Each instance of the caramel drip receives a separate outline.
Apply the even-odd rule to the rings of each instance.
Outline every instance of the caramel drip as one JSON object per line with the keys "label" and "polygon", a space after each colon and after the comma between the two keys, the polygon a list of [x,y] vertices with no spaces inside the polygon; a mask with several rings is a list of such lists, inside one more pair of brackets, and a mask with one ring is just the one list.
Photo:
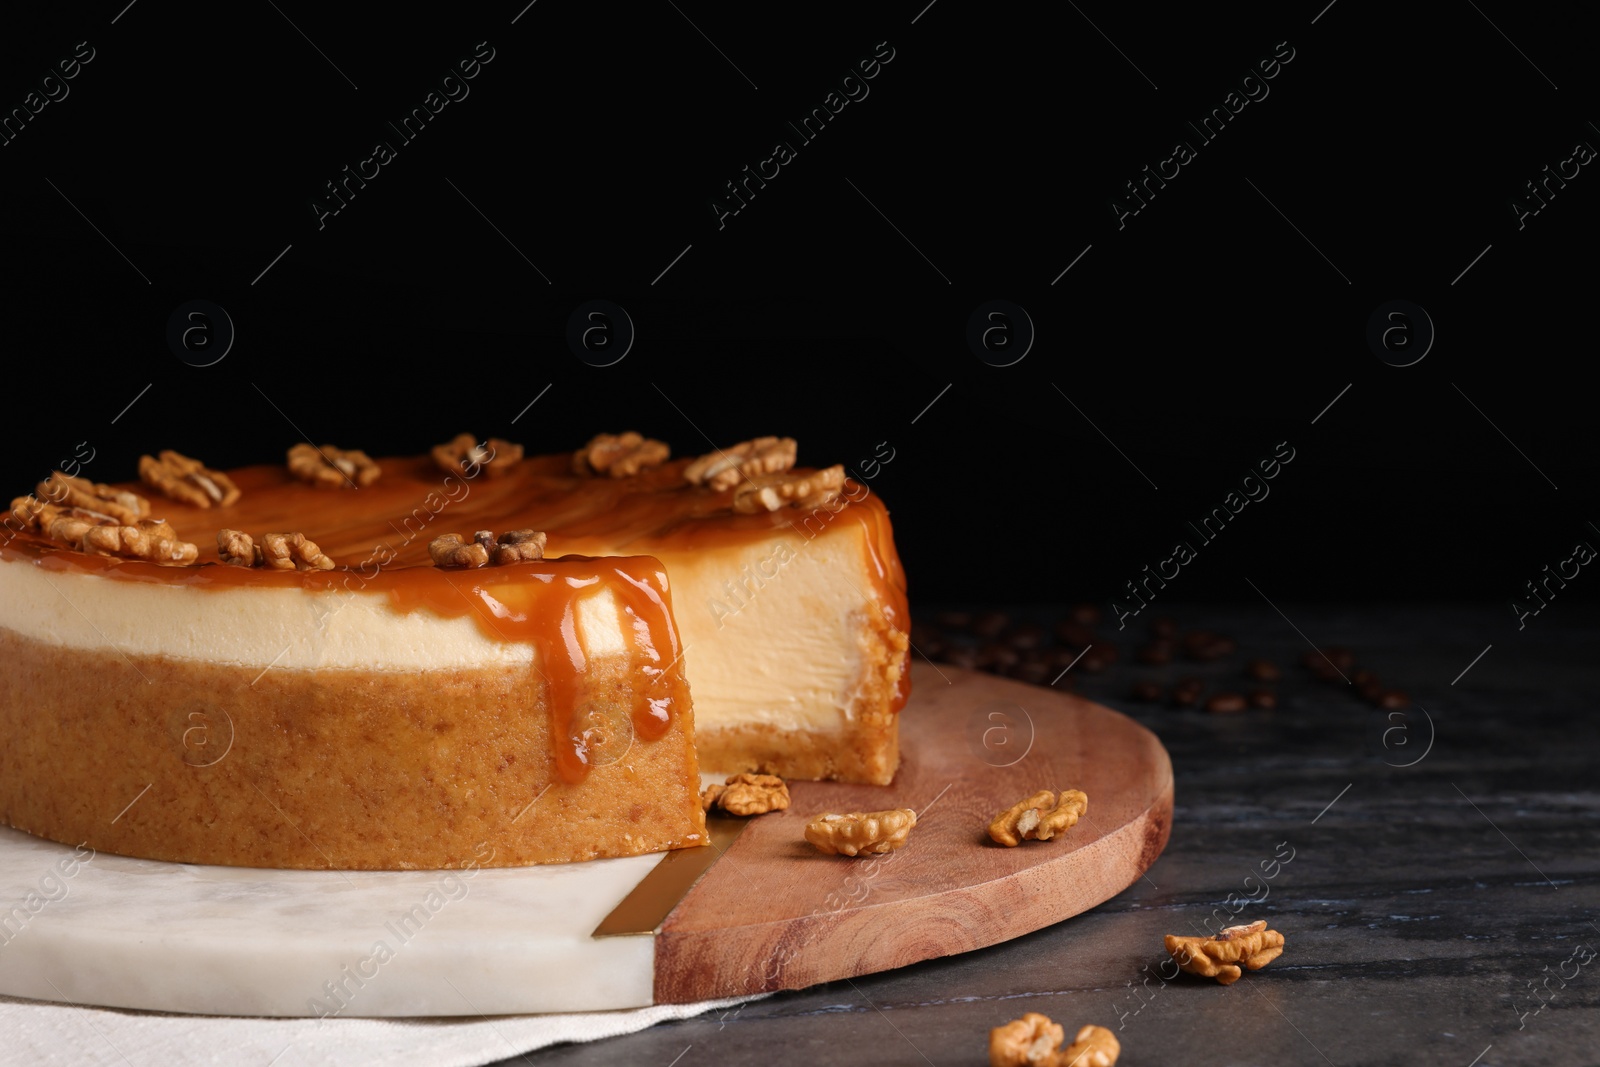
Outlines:
{"label": "caramel drip", "polygon": [[598,749],[615,740],[602,724],[579,720],[580,711],[602,701],[595,689],[596,676],[578,631],[578,604],[583,598],[609,592],[618,604],[628,647],[626,686],[633,695],[631,726],[637,739],[658,740],[669,728],[685,691],[679,641],[670,613],[665,573],[656,559],[641,556],[597,558],[570,556],[559,559],[499,568],[432,572],[440,581],[393,583],[389,589],[390,602],[400,611],[426,610],[447,618],[470,616],[485,635],[502,640],[524,641],[532,645],[550,709],[556,771],[565,782],[578,783],[588,776]]}

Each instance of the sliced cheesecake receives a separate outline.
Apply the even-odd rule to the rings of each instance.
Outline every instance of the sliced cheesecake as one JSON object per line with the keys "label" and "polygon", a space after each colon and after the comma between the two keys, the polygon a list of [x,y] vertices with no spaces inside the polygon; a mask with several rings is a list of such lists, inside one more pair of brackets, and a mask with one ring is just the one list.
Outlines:
{"label": "sliced cheesecake", "polygon": [[[87,488],[19,500],[0,553],[0,821],[57,840],[151,858],[253,866],[381,869],[516,865],[638,853],[704,843],[697,771],[760,770],[787,776],[888,783],[898,760],[896,714],[907,698],[905,586],[883,503],[837,469],[808,471],[741,446],[697,460],[665,461],[665,446],[606,451],[625,435],[573,452],[525,459],[503,442],[442,446],[432,456],[378,459],[300,445],[288,464],[215,472],[166,453],[144,485]],[[540,531],[542,552],[525,553],[505,531]],[[41,500],[69,510],[40,515]]]}

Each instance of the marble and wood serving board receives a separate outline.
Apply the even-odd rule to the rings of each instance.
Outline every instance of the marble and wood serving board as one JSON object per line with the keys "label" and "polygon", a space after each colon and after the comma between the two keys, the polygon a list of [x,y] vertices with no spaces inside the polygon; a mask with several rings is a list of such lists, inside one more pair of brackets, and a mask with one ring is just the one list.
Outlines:
{"label": "marble and wood serving board", "polygon": [[[0,828],[0,993],[43,1000],[178,1012],[278,1016],[448,1016],[615,1009],[804,987],[991,945],[1069,918],[1107,900],[1142,875],[1167,842],[1173,799],[1171,763],[1155,735],[1114,711],[1063,692],[920,663],[902,722],[902,767],[890,787],[796,782],[788,811],[746,820],[719,820],[707,848],[573,865],[449,872],[280,871],[176,864],[95,854]],[[905,849],[872,859],[822,856],[803,840],[803,823],[817,812],[895,808],[917,809],[920,820]],[[1087,817],[1060,839],[1007,849],[990,842],[985,827],[996,812],[1037,789],[1081,788],[1090,797]]]}

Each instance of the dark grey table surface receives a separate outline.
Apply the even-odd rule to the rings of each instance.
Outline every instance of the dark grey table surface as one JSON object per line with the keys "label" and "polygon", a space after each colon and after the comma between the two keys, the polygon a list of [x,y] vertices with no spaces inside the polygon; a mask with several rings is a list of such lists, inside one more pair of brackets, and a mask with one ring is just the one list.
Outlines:
{"label": "dark grey table surface", "polygon": [[[1600,612],[1573,603],[1530,619],[1522,632],[1505,605],[1318,607],[1262,604],[1165,610],[1181,626],[1210,628],[1238,639],[1240,653],[1218,663],[1145,666],[1131,659],[1149,613],[1122,632],[1100,625],[1122,656],[1108,671],[1076,678],[1077,691],[1126,712],[1156,732],[1173,757],[1177,804],[1169,846],[1144,877],[1096,909],[1027,936],[983,950],[793,992],[607,1041],[557,1046],[503,1062],[537,1064],[969,1064],[986,1063],[987,1031],[1028,1011],[1043,1012],[1072,1030],[1091,1021],[1118,1032],[1125,1067],[1144,1064],[1539,1065],[1600,1064],[1600,825],[1594,690],[1600,678]],[[1287,939],[1281,959],[1227,987],[1186,976],[1164,982],[1162,936],[1200,932],[1215,910],[1226,916],[1247,897],[1233,922],[1265,919]],[[1127,700],[1132,681],[1200,677],[1213,688],[1241,689],[1240,664],[1257,655],[1284,666],[1278,710],[1219,715]],[[1375,708],[1343,685],[1314,681],[1298,662],[1311,643],[1342,647],[1414,701],[1399,715]]]}

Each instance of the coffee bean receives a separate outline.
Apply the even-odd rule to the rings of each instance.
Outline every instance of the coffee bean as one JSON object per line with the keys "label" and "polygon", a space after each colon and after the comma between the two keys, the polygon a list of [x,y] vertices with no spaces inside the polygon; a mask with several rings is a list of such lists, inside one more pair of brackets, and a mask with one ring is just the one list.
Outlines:
{"label": "coffee bean", "polygon": [[1316,650],[1309,650],[1301,657],[1301,662],[1316,679],[1327,681],[1332,680],[1342,681],[1339,671],[1329,659]]}
{"label": "coffee bean", "polygon": [[1213,660],[1222,659],[1235,654],[1238,649],[1237,641],[1231,637],[1219,636],[1205,648],[1201,658],[1205,660]]}
{"label": "coffee bean", "polygon": [[912,644],[923,647],[932,642],[943,640],[944,634],[941,629],[922,622],[913,622],[911,627],[910,638]]}
{"label": "coffee bean", "polygon": [[1004,645],[996,643],[982,645],[978,650],[977,659],[979,668],[1002,672],[1014,666],[1020,661],[1020,657],[1016,651]]}
{"label": "coffee bean", "polygon": [[1234,713],[1243,711],[1246,707],[1246,701],[1243,696],[1235,692],[1223,692],[1215,694],[1208,699],[1204,706],[1206,711],[1212,713]]}
{"label": "coffee bean", "polygon": [[1094,631],[1091,627],[1075,622],[1064,621],[1056,624],[1055,631],[1058,642],[1063,645],[1079,649],[1094,643],[1096,636]]}
{"label": "coffee bean", "polygon": [[1129,698],[1135,701],[1150,703],[1160,702],[1163,694],[1162,686],[1153,682],[1138,682],[1133,685],[1130,691]]}
{"label": "coffee bean", "polygon": [[1135,657],[1141,663],[1157,665],[1165,664],[1171,661],[1174,650],[1171,640],[1157,639],[1136,648]]}
{"label": "coffee bean", "polygon": [[1099,673],[1105,671],[1116,658],[1114,648],[1110,646],[1095,645],[1085,652],[1078,662],[1078,669],[1088,673]]}
{"label": "coffee bean", "polygon": [[1052,664],[1058,671],[1065,670],[1075,662],[1082,650],[1063,647],[1044,650],[1049,656]]}
{"label": "coffee bean", "polygon": [[978,665],[977,651],[969,645],[951,645],[942,652],[941,661],[956,667],[969,670],[976,669]]}
{"label": "coffee bean", "polygon": [[1164,617],[1159,617],[1152,620],[1149,627],[1150,636],[1155,639],[1170,639],[1176,636],[1177,631],[1176,626],[1172,619]]}
{"label": "coffee bean", "polygon": [[1245,672],[1248,677],[1258,680],[1267,681],[1275,681],[1281,677],[1281,673],[1276,664],[1264,659],[1255,659],[1248,664]]}
{"label": "coffee bean", "polygon": [[1376,703],[1385,688],[1374,673],[1369,670],[1362,669],[1355,672],[1350,679],[1355,691],[1360,698]]}
{"label": "coffee bean", "polygon": [[939,659],[948,647],[948,643],[942,637],[935,637],[913,642],[916,651],[926,658],[935,660]]}
{"label": "coffee bean", "polygon": [[1004,634],[1003,640],[1011,647],[1018,650],[1038,649],[1044,643],[1045,631],[1043,627],[1036,623],[1030,622],[1023,622],[1014,626]]}
{"label": "coffee bean", "polygon": [[1383,709],[1407,709],[1411,704],[1410,698],[1404,691],[1392,689],[1383,691],[1376,700],[1378,706]]}
{"label": "coffee bean", "polygon": [[1201,680],[1193,678],[1185,678],[1176,683],[1170,692],[1169,701],[1174,707],[1193,707],[1198,700],[1204,688],[1204,684]]}
{"label": "coffee bean", "polygon": [[1274,710],[1277,706],[1277,696],[1269,690],[1258,689],[1251,692],[1248,698],[1251,707],[1263,710]]}
{"label": "coffee bean", "polygon": [[1099,607],[1092,603],[1081,603],[1073,606],[1070,617],[1075,622],[1081,625],[1093,627],[1101,620],[1101,612]]}
{"label": "coffee bean", "polygon": [[1009,673],[1010,677],[1035,685],[1042,684],[1052,677],[1048,663],[1035,660],[1018,663]]}
{"label": "coffee bean", "polygon": [[1348,674],[1354,666],[1355,660],[1353,653],[1349,649],[1339,646],[1331,646],[1322,650],[1326,656],[1340,671]]}
{"label": "coffee bean", "polygon": [[977,616],[971,625],[972,631],[980,637],[991,639],[998,637],[1010,624],[1009,616],[1004,613],[996,611],[987,611]]}
{"label": "coffee bean", "polygon": [[973,617],[970,612],[955,610],[946,610],[938,613],[935,617],[939,625],[952,629],[959,630],[966,630],[972,625]]}
{"label": "coffee bean", "polygon": [[1205,630],[1191,632],[1184,635],[1181,642],[1185,655],[1192,660],[1206,662],[1221,659],[1237,651],[1237,643],[1231,638],[1225,637]]}

